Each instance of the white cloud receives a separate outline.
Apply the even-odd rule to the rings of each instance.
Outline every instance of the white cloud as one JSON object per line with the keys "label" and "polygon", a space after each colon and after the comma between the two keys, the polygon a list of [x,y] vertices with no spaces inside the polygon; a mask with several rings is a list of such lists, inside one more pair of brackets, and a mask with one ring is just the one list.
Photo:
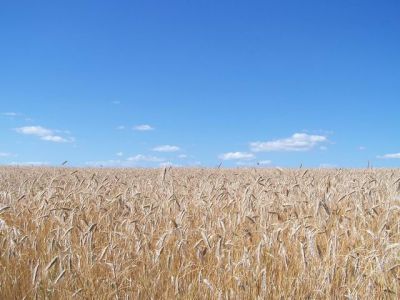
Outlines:
{"label": "white cloud", "polygon": [[236,164],[237,166],[248,167],[253,166],[251,167],[255,166],[254,162],[242,161],[237,161]]}
{"label": "white cloud", "polygon": [[11,153],[1,152],[0,153],[0,157],[8,157],[13,156]]}
{"label": "white cloud", "polygon": [[47,162],[36,161],[32,162],[12,162],[8,165],[19,166],[42,166],[49,165],[49,163]]}
{"label": "white cloud", "polygon": [[20,115],[19,113],[13,112],[5,112],[1,114],[4,116],[12,117],[16,117]]}
{"label": "white cloud", "polygon": [[181,154],[177,156],[179,157],[177,158],[186,159],[188,157],[187,154]]}
{"label": "white cloud", "polygon": [[[150,167],[148,166],[158,167],[162,163],[168,163],[165,159],[153,156],[139,154],[125,159],[120,158],[116,159],[103,160],[93,161],[88,161],[84,163],[89,166],[99,167],[103,166],[104,167],[132,167],[145,166]],[[122,151],[115,154],[120,157],[123,155]]]}
{"label": "white cloud", "polygon": [[180,167],[180,165],[175,164],[169,161],[165,161],[167,162],[161,162],[159,165],[159,167]]}
{"label": "white cloud", "polygon": [[270,160],[261,160],[263,161],[259,161],[258,164],[259,165],[268,165],[272,163],[272,161]]}
{"label": "white cloud", "polygon": [[155,156],[151,156],[139,154],[138,155],[130,157],[126,160],[133,162],[161,162],[165,160],[163,159]]}
{"label": "white cloud", "polygon": [[116,129],[119,130],[124,130],[125,128],[125,126],[121,125],[119,126],[117,126]]}
{"label": "white cloud", "polygon": [[21,127],[16,129],[17,132],[23,134],[30,135],[34,135],[42,137],[43,136],[52,135],[52,131],[48,129],[44,128],[40,126],[24,126],[26,127]]}
{"label": "white cloud", "polygon": [[68,140],[60,136],[54,135],[49,135],[41,137],[42,140],[54,142],[59,143],[63,143],[68,142]]}
{"label": "white cloud", "polygon": [[133,128],[134,130],[139,131],[151,131],[155,129],[151,126],[147,124],[141,124],[143,125],[138,125]]}
{"label": "white cloud", "polygon": [[91,166],[96,166],[94,167],[103,166],[109,166],[107,167],[114,166],[118,166],[122,164],[122,161],[118,160],[105,160],[103,161],[89,161],[85,162],[86,165]]}
{"label": "white cloud", "polygon": [[360,146],[357,148],[361,151],[367,150],[366,149],[366,147],[362,146]]}
{"label": "white cloud", "polygon": [[304,133],[296,133],[288,138],[275,140],[263,142],[254,142],[250,144],[251,150],[254,152],[260,152],[283,151],[305,151],[310,150],[316,146],[320,144],[328,141],[326,136],[316,135],[311,135]]}
{"label": "white cloud", "polygon": [[394,153],[390,154],[386,154],[381,156],[378,156],[378,158],[385,159],[400,159],[400,153]]}
{"label": "white cloud", "polygon": [[71,142],[75,139],[71,137],[67,138],[61,137],[60,135],[56,135],[55,132],[60,132],[45,128],[41,126],[24,126],[26,127],[15,128],[16,132],[26,135],[31,135],[39,137],[41,140],[54,142],[59,143]]}
{"label": "white cloud", "polygon": [[162,167],[173,166],[177,167],[180,166],[173,163],[162,158],[151,156],[143,155],[139,154],[139,155],[134,156],[127,159],[116,159],[93,161],[88,161],[84,164],[88,166],[99,167],[140,167],[138,166],[147,167]]}
{"label": "white cloud", "polygon": [[254,161],[238,161],[237,160],[236,165],[245,167],[249,167],[264,166],[269,165],[273,162],[269,160],[263,160],[261,161],[256,162]]}
{"label": "white cloud", "polygon": [[153,151],[160,152],[175,152],[180,151],[180,148],[178,146],[166,145],[160,145],[162,146],[158,146],[152,149]]}
{"label": "white cloud", "polygon": [[218,157],[223,160],[247,160],[252,159],[255,157],[252,153],[240,152],[230,152],[219,155],[221,156]]}
{"label": "white cloud", "polygon": [[116,155],[121,157],[122,155],[123,157],[123,152],[117,152]]}
{"label": "white cloud", "polygon": [[332,168],[336,168],[337,166],[333,164],[325,163],[323,163],[318,166],[321,168],[328,169]]}

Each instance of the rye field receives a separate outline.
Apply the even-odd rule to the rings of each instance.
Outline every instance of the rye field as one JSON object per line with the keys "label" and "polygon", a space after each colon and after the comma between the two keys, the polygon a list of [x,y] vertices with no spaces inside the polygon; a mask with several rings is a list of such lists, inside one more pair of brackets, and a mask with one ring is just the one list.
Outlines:
{"label": "rye field", "polygon": [[400,170],[378,169],[189,169],[182,168],[152,169],[88,169],[54,168],[2,167],[0,171],[0,299],[327,299],[397,299],[400,295]]}

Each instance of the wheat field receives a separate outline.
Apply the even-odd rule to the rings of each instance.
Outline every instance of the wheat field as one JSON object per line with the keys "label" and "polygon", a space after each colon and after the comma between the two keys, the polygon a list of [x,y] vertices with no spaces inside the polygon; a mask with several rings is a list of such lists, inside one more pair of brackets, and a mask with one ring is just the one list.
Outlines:
{"label": "wheat field", "polygon": [[2,167],[0,173],[0,299],[308,299],[343,298],[351,299],[398,298],[400,293],[400,195],[399,190],[400,170],[306,169],[93,169]]}

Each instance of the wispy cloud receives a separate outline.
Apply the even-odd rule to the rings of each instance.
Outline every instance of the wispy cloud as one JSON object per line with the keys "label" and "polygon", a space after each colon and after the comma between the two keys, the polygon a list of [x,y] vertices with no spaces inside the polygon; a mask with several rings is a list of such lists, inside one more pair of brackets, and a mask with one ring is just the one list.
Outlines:
{"label": "wispy cloud", "polygon": [[245,152],[230,152],[226,153],[219,155],[219,158],[223,160],[246,160],[253,159],[255,158],[254,154]]}
{"label": "wispy cloud", "polygon": [[12,162],[8,165],[19,166],[44,166],[49,165],[49,162],[35,161],[31,162]]}
{"label": "wispy cloud", "polygon": [[27,126],[25,127],[21,127],[16,129],[17,132],[28,135],[32,135],[41,136],[39,137],[45,136],[52,135],[52,131],[43,127],[39,126]]}
{"label": "wispy cloud", "polygon": [[319,165],[319,167],[325,169],[336,168],[337,166],[333,164],[327,163],[323,163]]}
{"label": "wispy cloud", "polygon": [[123,154],[122,152],[119,152],[115,155],[121,158],[116,159],[89,161],[85,162],[85,165],[91,166],[116,167],[137,167],[141,166],[146,167],[158,167],[162,163],[166,163],[165,159],[159,157],[148,155],[139,154],[134,156],[129,157],[126,159],[122,158]]}
{"label": "wispy cloud", "polygon": [[307,151],[312,149],[318,145],[322,143],[329,141],[326,136],[318,135],[311,135],[304,133],[294,133],[291,137],[287,138],[269,141],[263,142],[254,142],[250,144],[251,151],[256,152],[261,152],[284,151]]}
{"label": "wispy cloud", "polygon": [[378,158],[383,159],[400,159],[400,153],[394,153],[390,154],[387,154],[379,156],[377,156]]}
{"label": "wispy cloud", "polygon": [[85,165],[97,167],[104,166],[111,167],[120,166],[124,166],[124,162],[120,160],[105,160],[103,161],[89,161],[85,162]]}
{"label": "wispy cloud", "polygon": [[241,160],[240,160],[236,162],[237,167],[238,166],[245,167],[258,167],[270,165],[273,162],[269,160],[264,160],[256,162],[257,161]]}
{"label": "wispy cloud", "polygon": [[135,130],[138,131],[151,131],[155,129],[151,126],[147,124],[141,124],[143,125],[138,125],[132,128]]}
{"label": "wispy cloud", "polygon": [[360,146],[359,145],[358,150],[362,151],[366,150],[366,147],[362,146]]}
{"label": "wispy cloud", "polygon": [[153,151],[160,152],[175,152],[180,151],[180,147],[176,146],[168,145],[160,145],[162,146],[158,146],[152,149]]}
{"label": "wispy cloud", "polygon": [[42,140],[49,141],[57,143],[63,143],[68,142],[70,141],[60,136],[54,135],[49,135],[41,137]]}
{"label": "wispy cloud", "polygon": [[186,154],[180,154],[179,153],[178,158],[183,159],[189,158],[188,157],[188,155]]}
{"label": "wispy cloud", "polygon": [[127,160],[133,162],[163,162],[164,160],[165,159],[154,156],[138,154],[138,155],[133,156],[128,158]]}
{"label": "wispy cloud", "polygon": [[19,113],[13,112],[3,112],[5,113],[1,113],[1,115],[9,117],[16,117],[20,115]]}
{"label": "wispy cloud", "polygon": [[170,161],[165,161],[167,162],[161,162],[159,165],[159,167],[181,167],[181,165],[175,164],[174,163]]}
{"label": "wispy cloud", "polygon": [[121,126],[117,126],[116,129],[119,130],[124,130],[125,128],[125,126],[123,125],[119,125]]}
{"label": "wispy cloud", "polygon": [[26,135],[31,135],[39,137],[41,140],[53,142],[58,143],[64,143],[71,142],[75,139],[72,137],[63,137],[57,134],[57,133],[61,131],[48,129],[41,126],[23,126],[25,127],[20,127],[15,129],[18,133]]}
{"label": "wispy cloud", "polygon": [[2,158],[6,157],[8,157],[15,156],[13,154],[5,152],[0,152],[0,157],[4,157]]}

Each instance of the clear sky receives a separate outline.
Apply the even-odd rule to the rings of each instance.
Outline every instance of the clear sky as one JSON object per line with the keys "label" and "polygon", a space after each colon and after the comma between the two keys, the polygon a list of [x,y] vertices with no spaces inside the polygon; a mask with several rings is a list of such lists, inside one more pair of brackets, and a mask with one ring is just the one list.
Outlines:
{"label": "clear sky", "polygon": [[1,1],[0,9],[0,164],[44,163],[57,166],[65,160],[76,166],[156,166],[170,164],[185,166],[215,166],[222,162],[224,166],[271,166],[296,167],[302,164],[307,167],[331,166],[346,167],[366,167],[369,160],[376,167],[400,167],[400,1],[320,1],[265,1],[84,1]]}

